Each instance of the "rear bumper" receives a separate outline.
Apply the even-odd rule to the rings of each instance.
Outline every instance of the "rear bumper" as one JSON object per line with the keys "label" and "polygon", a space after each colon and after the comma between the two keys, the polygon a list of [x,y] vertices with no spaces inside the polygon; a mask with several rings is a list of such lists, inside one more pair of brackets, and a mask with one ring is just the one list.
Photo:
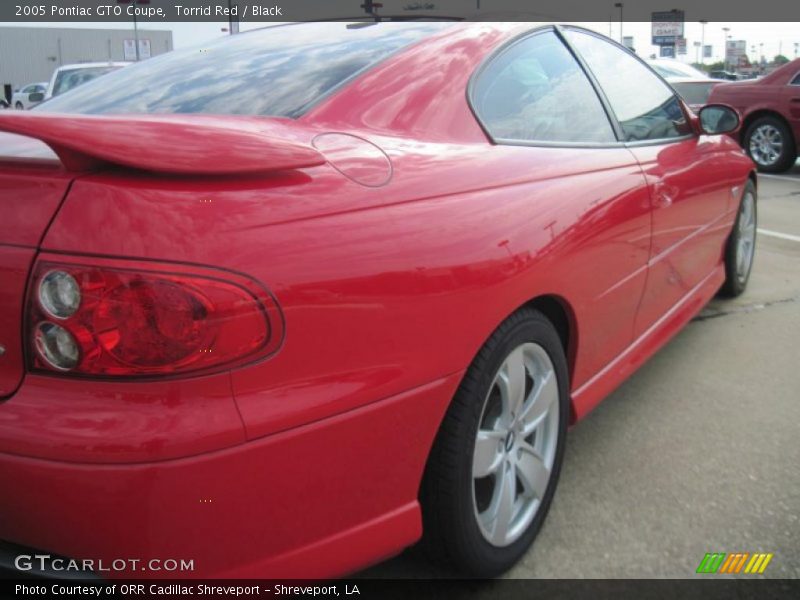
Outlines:
{"label": "rear bumper", "polygon": [[[390,556],[418,540],[422,530],[417,494],[427,455],[444,412],[461,376],[454,374],[410,391],[328,419],[222,450],[181,459],[129,464],[76,464],[0,453],[0,539],[78,559],[94,560],[95,573],[103,577],[182,577],[320,578],[343,575]],[[191,561],[191,569],[168,569],[169,561]],[[159,561],[157,569],[148,568],[153,560]]]}

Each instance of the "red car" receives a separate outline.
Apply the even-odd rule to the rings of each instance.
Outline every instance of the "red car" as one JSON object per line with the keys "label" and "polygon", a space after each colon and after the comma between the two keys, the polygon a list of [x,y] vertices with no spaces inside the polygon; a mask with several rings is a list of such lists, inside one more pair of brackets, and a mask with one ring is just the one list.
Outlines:
{"label": "red car", "polygon": [[177,51],[105,76],[26,113],[1,115],[0,244],[0,539],[12,544],[15,566],[26,570],[39,552],[84,560],[101,576],[331,577],[355,571],[417,543],[471,575],[494,576],[506,570],[526,551],[542,525],[555,491],[568,430],[685,325],[715,293],[741,294],[751,270],[756,227],[756,180],[752,162],[726,133],[739,126],[734,110],[708,105],[697,118],[651,69],[617,43],[576,27],[441,23],[297,24],[249,32],[197,50]]}
{"label": "red car", "polygon": [[742,146],[757,165],[760,171],[771,173],[786,171],[796,163],[800,146],[800,59],[795,59],[760,79],[720,84],[713,88],[708,102],[729,104],[741,113],[743,122],[739,138]]}

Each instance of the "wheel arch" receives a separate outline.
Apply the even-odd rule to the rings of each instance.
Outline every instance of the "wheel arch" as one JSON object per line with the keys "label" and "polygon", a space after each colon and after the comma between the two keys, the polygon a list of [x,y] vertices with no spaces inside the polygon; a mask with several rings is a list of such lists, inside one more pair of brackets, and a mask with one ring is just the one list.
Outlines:
{"label": "wheel arch", "polygon": [[[553,294],[545,294],[533,298],[517,309],[527,307],[535,309],[542,313],[551,323],[557,331],[563,347],[567,361],[568,374],[571,386],[577,354],[578,342],[578,324],[574,309],[567,299],[562,296]],[[574,407],[570,401],[570,425],[576,421],[576,415]]]}

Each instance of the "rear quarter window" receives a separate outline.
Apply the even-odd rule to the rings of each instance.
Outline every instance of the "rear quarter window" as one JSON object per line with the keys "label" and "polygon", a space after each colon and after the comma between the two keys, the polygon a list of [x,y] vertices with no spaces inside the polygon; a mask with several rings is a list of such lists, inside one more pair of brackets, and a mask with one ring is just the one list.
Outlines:
{"label": "rear quarter window", "polygon": [[610,143],[616,141],[610,122],[594,89],[578,63],[552,30],[533,34],[514,43],[491,59],[476,76],[472,86],[470,99],[476,115],[495,141],[595,143]]}

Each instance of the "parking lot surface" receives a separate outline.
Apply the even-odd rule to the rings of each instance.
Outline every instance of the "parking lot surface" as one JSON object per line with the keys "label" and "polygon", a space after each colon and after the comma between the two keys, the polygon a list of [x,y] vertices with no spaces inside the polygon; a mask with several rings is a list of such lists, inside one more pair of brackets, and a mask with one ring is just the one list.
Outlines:
{"label": "parking lot surface", "polygon": [[[534,546],[508,576],[514,578],[692,578],[706,552],[762,552],[775,553],[763,576],[779,578],[800,577],[800,315],[800,161],[790,172],[777,176],[759,176],[759,232],[754,267],[747,293],[734,300],[714,299],[699,316],[631,378],[570,431],[560,483],[548,518]],[[359,574],[365,577],[453,577],[406,554]]]}

